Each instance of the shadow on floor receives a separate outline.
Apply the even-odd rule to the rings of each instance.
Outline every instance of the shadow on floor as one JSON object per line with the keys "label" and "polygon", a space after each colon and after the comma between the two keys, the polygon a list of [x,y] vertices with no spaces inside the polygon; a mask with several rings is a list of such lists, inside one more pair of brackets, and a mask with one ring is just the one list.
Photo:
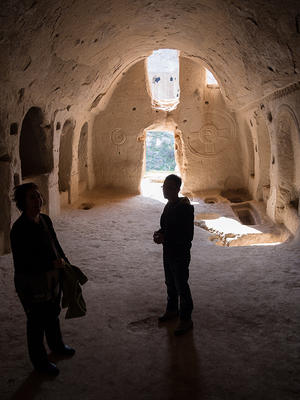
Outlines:
{"label": "shadow on floor", "polygon": [[41,391],[43,382],[48,381],[52,381],[56,378],[54,377],[50,377],[44,374],[41,374],[33,370],[12,396],[9,400],[30,400],[35,398],[40,392]]}
{"label": "shadow on floor", "polygon": [[[57,377],[50,376],[46,374],[37,372],[33,370],[24,381],[12,396],[9,400],[33,400],[41,392],[43,383],[49,381],[54,381]],[[49,356],[49,361],[53,362],[57,364],[62,360],[71,358],[67,356],[63,356],[51,353]]]}
{"label": "shadow on floor", "polygon": [[190,331],[184,335],[177,337],[174,334],[174,329],[177,324],[172,322],[159,327],[167,329],[168,339],[168,351],[167,355],[168,359],[164,379],[168,386],[168,399],[177,400],[185,398],[191,400],[197,400],[201,399],[204,389],[201,377],[201,371],[200,362],[194,340],[194,331]]}

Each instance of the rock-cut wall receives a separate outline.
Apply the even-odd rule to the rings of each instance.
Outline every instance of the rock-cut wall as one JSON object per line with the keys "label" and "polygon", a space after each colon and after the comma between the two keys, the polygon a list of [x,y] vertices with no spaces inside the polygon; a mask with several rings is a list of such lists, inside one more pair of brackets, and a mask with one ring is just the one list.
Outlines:
{"label": "rock-cut wall", "polygon": [[145,139],[147,129],[167,129],[173,131],[175,138],[175,154],[179,169],[184,181],[184,192],[196,192],[209,189],[235,189],[243,187],[245,182],[241,167],[242,163],[239,132],[234,115],[227,107],[219,87],[207,87],[205,80],[205,66],[186,58],[180,58],[180,85],[181,89],[180,102],[176,110],[169,112],[152,109],[145,68],[144,61],[138,62],[125,73],[113,92],[107,105],[95,118],[93,133],[93,155],[95,179],[96,185],[103,186],[119,187],[130,192],[139,192],[140,181],[143,175],[145,162]]}
{"label": "rock-cut wall", "polygon": [[265,97],[243,109],[237,112],[237,119],[239,123],[242,140],[242,148],[246,147],[248,142],[248,156],[246,162],[249,168],[244,168],[244,173],[248,188],[254,199],[265,202],[267,213],[272,220],[278,223],[282,223],[295,235],[299,225],[300,161],[300,128],[299,124],[300,116],[300,83],[278,90],[271,95]]}
{"label": "rock-cut wall", "polygon": [[196,192],[215,189],[219,190],[243,188],[245,184],[242,168],[241,139],[234,113],[229,110],[219,86],[215,87],[206,84],[206,72],[204,66],[190,59],[185,58],[181,60],[180,78],[181,100],[177,109],[172,115],[177,124],[178,138],[183,160],[180,170],[183,178],[185,191]]}

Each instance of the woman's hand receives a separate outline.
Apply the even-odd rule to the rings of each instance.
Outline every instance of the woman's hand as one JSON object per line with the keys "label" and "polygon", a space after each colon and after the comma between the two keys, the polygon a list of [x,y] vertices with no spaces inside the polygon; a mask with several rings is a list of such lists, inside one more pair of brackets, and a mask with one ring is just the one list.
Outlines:
{"label": "woman's hand", "polygon": [[64,268],[65,264],[65,260],[61,258],[59,259],[57,259],[53,261],[53,265],[55,269],[60,268]]}

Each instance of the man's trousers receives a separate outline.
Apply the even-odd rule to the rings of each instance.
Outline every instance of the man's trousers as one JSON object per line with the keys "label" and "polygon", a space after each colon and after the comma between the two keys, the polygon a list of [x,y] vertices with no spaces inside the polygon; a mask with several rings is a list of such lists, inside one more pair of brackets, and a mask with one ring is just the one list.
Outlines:
{"label": "man's trousers", "polygon": [[163,260],[165,275],[165,282],[167,289],[167,311],[178,311],[178,297],[180,301],[179,315],[181,320],[190,320],[193,308],[193,302],[190,289],[188,282],[189,277],[190,249],[190,247],[163,246]]}

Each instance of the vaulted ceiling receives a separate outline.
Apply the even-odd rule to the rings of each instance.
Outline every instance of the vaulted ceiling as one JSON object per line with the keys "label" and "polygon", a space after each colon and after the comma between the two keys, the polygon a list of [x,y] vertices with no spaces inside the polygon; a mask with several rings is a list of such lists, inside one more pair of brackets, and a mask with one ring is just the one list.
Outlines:
{"label": "vaulted ceiling", "polygon": [[74,106],[87,110],[96,105],[115,79],[135,62],[148,56],[154,49],[165,48],[179,49],[182,57],[189,57],[209,67],[219,81],[225,96],[233,108],[239,108],[279,88],[299,80],[300,68],[300,7],[298,1],[285,0],[284,4],[278,0],[263,1],[259,0],[121,0],[71,0],[31,1],[3,0],[0,14],[0,76],[3,100],[20,95],[20,89],[30,94],[35,103],[51,103],[54,108]]}

